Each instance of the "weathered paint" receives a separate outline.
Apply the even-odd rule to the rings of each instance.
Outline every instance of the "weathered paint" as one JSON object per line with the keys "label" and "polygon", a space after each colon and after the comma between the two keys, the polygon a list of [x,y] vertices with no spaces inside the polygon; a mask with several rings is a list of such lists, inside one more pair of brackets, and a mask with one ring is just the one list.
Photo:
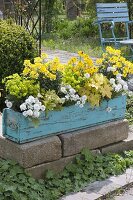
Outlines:
{"label": "weathered paint", "polygon": [[[112,99],[108,101],[103,101],[100,106],[101,107],[96,107],[92,109],[88,103],[82,108],[78,107],[79,106],[74,105],[67,107],[60,111],[51,111],[48,113],[48,117],[46,118],[44,114],[42,113],[40,117],[40,122],[38,127],[34,127],[34,124],[28,119],[23,116],[22,113],[16,112],[10,109],[4,109],[3,116],[3,135],[11,140],[12,140],[18,143],[22,143],[30,141],[51,135],[57,135],[61,133],[66,133],[72,131],[89,127],[115,120],[124,118],[126,106],[126,96],[119,96],[119,97]],[[110,112],[110,108],[112,109]]]}

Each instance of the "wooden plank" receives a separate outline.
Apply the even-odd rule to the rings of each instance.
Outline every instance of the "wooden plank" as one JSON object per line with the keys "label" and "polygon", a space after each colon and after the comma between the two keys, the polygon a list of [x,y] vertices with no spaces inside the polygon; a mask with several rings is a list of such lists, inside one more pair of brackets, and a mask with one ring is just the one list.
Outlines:
{"label": "wooden plank", "polygon": [[116,18],[123,17],[128,17],[129,16],[128,13],[97,13],[98,18],[103,18],[101,17],[105,18],[109,18],[107,17],[113,18],[118,17]]}
{"label": "wooden plank", "polygon": [[109,13],[118,12],[116,13],[123,12],[128,12],[128,8],[126,7],[124,8],[97,8],[97,12],[100,13]]}
{"label": "wooden plank", "polygon": [[[40,122],[39,127],[35,128],[32,122],[23,116],[22,113],[15,112],[10,109],[5,109],[4,108],[2,124],[3,122],[3,135],[8,138],[19,143],[22,143],[30,141],[51,135],[55,135],[63,133],[66,133],[71,131],[93,126],[110,121],[124,118],[125,111],[126,107],[126,97],[124,96],[119,96],[118,98],[112,99],[108,101],[103,101],[100,106],[101,107],[95,107],[95,109],[92,109],[88,103],[82,108],[79,107],[75,105],[67,107],[66,107],[61,111],[53,111],[49,112],[48,117],[49,118],[46,118],[43,113],[40,118]],[[111,112],[108,112],[107,109],[109,107],[112,109]]]}
{"label": "wooden plank", "polygon": [[115,22],[128,22],[129,21],[129,17],[121,18],[108,18],[110,17],[106,18],[100,18],[102,17],[98,18],[98,20],[105,20],[106,21],[111,20]]}
{"label": "wooden plank", "polygon": [[110,7],[108,8],[118,7],[122,7],[120,8],[125,7],[127,7],[127,3],[96,3],[96,7],[99,8],[103,8]]}

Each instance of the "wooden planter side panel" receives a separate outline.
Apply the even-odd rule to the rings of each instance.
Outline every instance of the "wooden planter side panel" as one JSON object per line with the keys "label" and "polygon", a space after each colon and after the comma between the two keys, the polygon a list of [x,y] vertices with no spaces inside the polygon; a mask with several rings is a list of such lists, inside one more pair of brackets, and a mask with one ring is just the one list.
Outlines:
{"label": "wooden planter side panel", "polygon": [[[120,96],[118,97],[108,101],[103,101],[100,107],[97,107],[94,109],[91,108],[88,103],[82,108],[79,107],[75,105],[67,107],[60,111],[50,111],[47,118],[46,119],[44,114],[41,115],[40,120],[39,126],[35,128],[33,123],[28,119],[24,117],[21,113],[15,112],[13,110],[9,109],[4,109],[3,116],[3,135],[8,138],[19,143],[22,143],[34,140],[38,138],[44,137],[50,135],[55,135],[72,131],[84,128],[93,126],[110,121],[111,121],[124,118],[126,106],[126,96]],[[109,112],[108,113],[109,108],[113,109]]]}

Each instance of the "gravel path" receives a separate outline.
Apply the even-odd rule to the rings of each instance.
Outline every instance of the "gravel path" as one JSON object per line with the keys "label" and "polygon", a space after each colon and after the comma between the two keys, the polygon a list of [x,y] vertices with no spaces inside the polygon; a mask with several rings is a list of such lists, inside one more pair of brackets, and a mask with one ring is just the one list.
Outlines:
{"label": "gravel path", "polygon": [[[46,50],[44,47],[43,52],[45,52],[48,56],[48,60],[50,60],[54,58],[55,57],[59,57],[62,64],[63,63],[67,63],[68,60],[72,57],[79,57],[77,53],[73,53],[61,50]],[[97,59],[95,58],[91,58],[95,61]]]}

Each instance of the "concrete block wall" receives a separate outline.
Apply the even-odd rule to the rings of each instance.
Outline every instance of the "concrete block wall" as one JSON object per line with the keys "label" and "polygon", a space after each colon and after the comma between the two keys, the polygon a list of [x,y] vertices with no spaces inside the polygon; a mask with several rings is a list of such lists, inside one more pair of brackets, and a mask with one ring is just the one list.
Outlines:
{"label": "concrete block wall", "polygon": [[51,169],[57,172],[61,171],[69,162],[73,161],[76,155],[80,153],[81,150],[85,147],[89,149],[94,153],[119,152],[125,150],[133,149],[133,126],[129,129],[127,120],[120,120],[112,122],[90,128],[80,130],[69,133],[57,135],[58,136],[52,136],[31,142],[23,144],[18,144],[11,141],[3,137],[1,127],[0,128],[0,157],[6,159],[12,159],[16,161],[36,178],[43,178],[44,172],[49,169]]}

